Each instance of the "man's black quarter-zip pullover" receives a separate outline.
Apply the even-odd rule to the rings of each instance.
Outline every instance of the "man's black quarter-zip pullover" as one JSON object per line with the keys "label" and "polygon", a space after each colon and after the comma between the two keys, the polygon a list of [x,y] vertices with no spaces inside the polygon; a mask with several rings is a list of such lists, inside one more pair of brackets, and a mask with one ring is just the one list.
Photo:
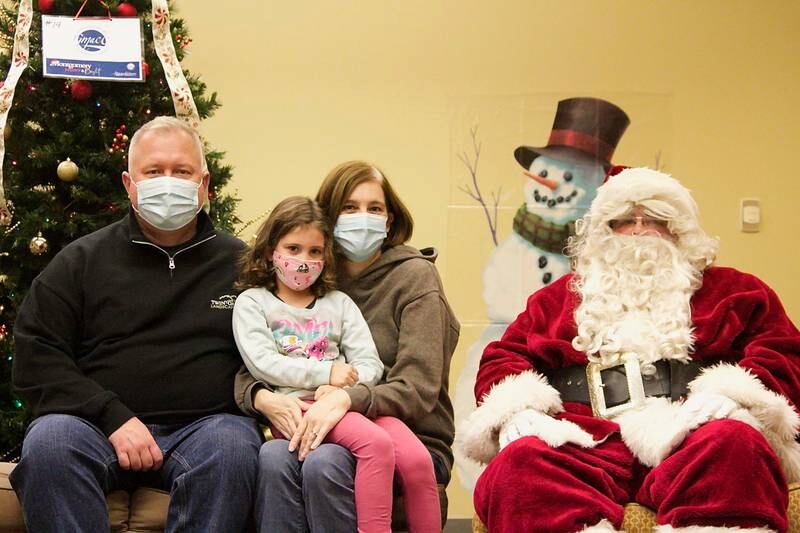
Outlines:
{"label": "man's black quarter-zip pullover", "polygon": [[241,363],[232,335],[231,322],[237,259],[245,245],[239,239],[215,230],[205,212],[199,213],[196,236],[184,244],[167,248],[156,246],[143,236],[134,214],[73,242],[58,253],[33,283],[20,309],[14,329],[16,352],[12,371],[15,390],[26,400],[36,417],[54,412],[84,417],[109,435],[134,415],[146,423],[182,423],[220,412],[239,413],[233,399],[234,376]]}

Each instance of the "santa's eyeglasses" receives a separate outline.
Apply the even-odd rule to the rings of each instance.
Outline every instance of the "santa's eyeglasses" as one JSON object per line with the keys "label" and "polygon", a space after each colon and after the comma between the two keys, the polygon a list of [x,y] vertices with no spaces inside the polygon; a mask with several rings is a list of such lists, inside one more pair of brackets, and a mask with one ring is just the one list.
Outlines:
{"label": "santa's eyeglasses", "polygon": [[637,224],[645,230],[650,230],[669,229],[667,220],[657,218],[645,215],[643,216],[638,216],[626,215],[626,216],[610,220],[608,224],[612,230],[620,230],[637,227]]}

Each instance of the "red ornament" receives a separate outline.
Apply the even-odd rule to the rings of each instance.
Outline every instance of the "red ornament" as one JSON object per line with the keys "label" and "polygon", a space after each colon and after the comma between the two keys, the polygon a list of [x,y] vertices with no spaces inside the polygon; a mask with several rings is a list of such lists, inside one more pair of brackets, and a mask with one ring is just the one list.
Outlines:
{"label": "red ornament", "polygon": [[142,62],[142,69],[144,77],[145,78],[149,77],[150,73],[150,67],[148,63],[146,62]]}
{"label": "red ornament", "polygon": [[93,90],[91,83],[85,80],[74,80],[70,86],[70,90],[73,100],[80,102],[88,100],[92,95]]}
{"label": "red ornament", "polygon": [[44,14],[51,12],[54,6],[55,0],[39,0],[38,3],[39,11]]}
{"label": "red ornament", "polygon": [[127,2],[123,2],[118,5],[116,9],[117,14],[122,17],[134,17],[138,15],[136,8],[131,4]]}

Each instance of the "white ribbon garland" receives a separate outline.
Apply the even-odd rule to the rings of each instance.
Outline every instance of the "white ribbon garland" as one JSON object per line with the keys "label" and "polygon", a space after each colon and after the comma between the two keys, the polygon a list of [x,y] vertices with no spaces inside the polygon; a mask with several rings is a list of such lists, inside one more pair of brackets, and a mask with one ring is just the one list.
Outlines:
{"label": "white ribbon garland", "polygon": [[3,183],[3,162],[5,155],[5,143],[4,136],[6,128],[8,114],[11,108],[16,86],[22,73],[28,67],[29,49],[29,35],[32,18],[32,11],[31,0],[21,0],[15,29],[14,44],[12,52],[10,68],[3,85],[0,89],[0,226],[6,226],[10,224],[12,217],[5,198]]}
{"label": "white ribbon garland", "polygon": [[199,130],[200,120],[199,115],[189,86],[177,57],[170,32],[170,15],[167,0],[152,0],[152,26],[155,49],[160,60],[170,89],[177,117],[184,120],[195,130]]}

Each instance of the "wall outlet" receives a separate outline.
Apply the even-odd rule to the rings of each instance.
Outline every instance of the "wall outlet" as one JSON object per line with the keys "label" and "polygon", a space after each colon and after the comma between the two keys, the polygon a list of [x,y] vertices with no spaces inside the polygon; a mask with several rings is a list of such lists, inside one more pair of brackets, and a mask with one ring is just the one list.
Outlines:
{"label": "wall outlet", "polygon": [[741,200],[740,220],[742,232],[756,232],[760,231],[761,219],[761,211],[760,200],[752,198],[747,198]]}

